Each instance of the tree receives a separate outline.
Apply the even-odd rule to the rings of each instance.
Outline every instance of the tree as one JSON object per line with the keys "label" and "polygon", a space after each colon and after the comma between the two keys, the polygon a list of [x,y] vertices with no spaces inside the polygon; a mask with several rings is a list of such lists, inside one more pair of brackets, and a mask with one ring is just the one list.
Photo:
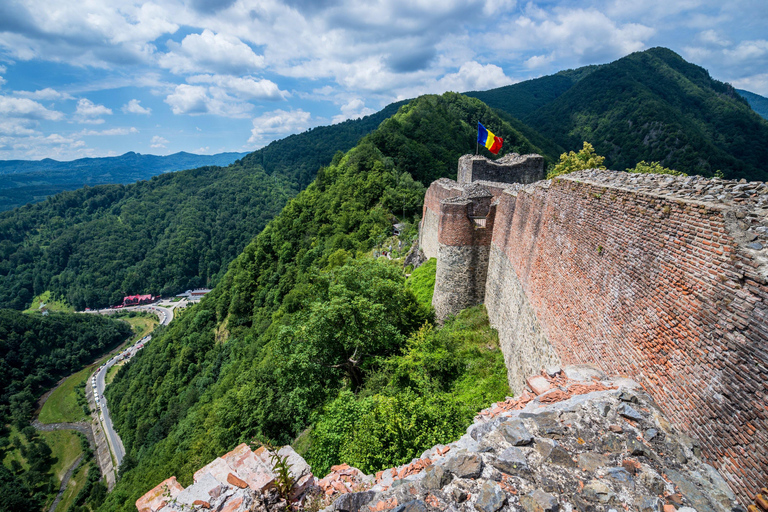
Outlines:
{"label": "tree", "polygon": [[561,154],[559,162],[547,174],[548,179],[561,175],[581,170],[590,169],[607,169],[603,164],[605,157],[596,154],[592,145],[584,140],[582,149],[578,153],[572,152]]}
{"label": "tree", "polygon": [[665,174],[679,176],[689,176],[686,173],[668,168],[664,167],[658,162],[653,161],[651,162],[647,162],[643,160],[637,163],[637,165],[633,168],[627,168],[626,172],[632,173],[649,174]]}

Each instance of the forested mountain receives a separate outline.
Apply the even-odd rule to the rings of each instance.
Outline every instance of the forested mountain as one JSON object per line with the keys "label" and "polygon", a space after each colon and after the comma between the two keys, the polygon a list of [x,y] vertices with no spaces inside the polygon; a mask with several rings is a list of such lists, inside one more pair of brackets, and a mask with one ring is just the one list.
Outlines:
{"label": "forested mountain", "polygon": [[579,150],[584,140],[592,143],[598,153],[605,156],[607,168],[623,170],[641,161],[659,161],[664,166],[688,173],[710,176],[720,169],[727,178],[743,178],[768,181],[768,121],[758,116],[732,87],[711,78],[706,70],[683,60],[680,56],[665,48],[654,48],[646,51],[634,53],[609,64],[584,68],[480,93],[470,93],[492,106],[518,116],[522,121],[567,150]]}
{"label": "forested mountain", "polygon": [[208,167],[165,174],[130,185],[105,185],[61,193],[43,202],[0,214],[0,307],[23,309],[35,295],[49,289],[79,309],[118,303],[129,293],[174,294],[189,288],[213,285],[223,273],[227,265],[284,205],[287,200],[309,183],[321,166],[329,163],[335,152],[348,150],[363,136],[396,111],[399,104],[393,104],[377,114],[331,126],[318,128],[274,142],[225,168]]}
{"label": "forested mountain", "polygon": [[[441,176],[455,176],[458,157],[474,150],[478,118],[505,140],[504,150],[524,153],[541,151],[480,101],[450,92],[442,96],[424,96],[410,102],[352,149],[319,172],[314,182],[294,199],[237,258],[215,290],[155,339],[120,372],[106,394],[131,462],[116,487],[100,510],[130,510],[135,499],[172,473],[186,486],[197,468],[239,443],[257,437],[285,444],[314,423],[306,457],[319,473],[341,459],[369,471],[397,461],[408,461],[428,446],[459,436],[478,409],[508,393],[502,359],[482,309],[438,332],[423,324],[432,317],[428,298],[419,302],[403,278],[402,269],[385,258],[371,259],[370,250],[387,245],[399,246],[391,237],[393,222],[404,212],[412,227],[402,250],[415,235],[415,216],[420,213],[426,184]],[[410,425],[403,436],[396,425]]]}
{"label": "forested mountain", "polygon": [[92,186],[102,184],[125,184],[147,179],[162,173],[207,166],[227,166],[248,153],[222,153],[214,155],[199,155],[181,152],[166,156],[146,155],[129,152],[117,157],[86,158],[63,162],[50,159],[36,161],[20,160],[0,160],[0,211],[8,210],[32,202],[38,202],[53,194],[66,190],[72,190],[88,185]]}
{"label": "forested mountain", "polygon": [[765,119],[768,119],[768,98],[748,91],[744,90],[737,89],[737,91],[749,104],[755,112]]}

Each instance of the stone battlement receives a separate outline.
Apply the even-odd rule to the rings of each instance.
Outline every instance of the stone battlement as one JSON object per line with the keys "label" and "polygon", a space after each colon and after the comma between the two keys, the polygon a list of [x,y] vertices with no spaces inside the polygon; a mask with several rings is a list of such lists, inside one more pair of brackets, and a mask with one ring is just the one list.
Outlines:
{"label": "stone battlement", "polygon": [[521,155],[512,152],[496,160],[492,160],[480,155],[464,155],[459,159],[458,172],[458,182],[462,184],[468,184],[479,181],[486,181],[500,183],[531,183],[545,178],[544,163],[544,157],[535,154]]}

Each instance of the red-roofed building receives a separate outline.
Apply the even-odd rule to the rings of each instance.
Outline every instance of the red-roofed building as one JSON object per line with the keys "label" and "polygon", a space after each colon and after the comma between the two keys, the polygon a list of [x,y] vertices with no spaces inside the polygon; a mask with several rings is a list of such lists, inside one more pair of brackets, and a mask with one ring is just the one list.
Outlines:
{"label": "red-roofed building", "polygon": [[131,306],[153,302],[157,298],[149,294],[143,295],[133,295],[125,296],[123,300],[123,306]]}

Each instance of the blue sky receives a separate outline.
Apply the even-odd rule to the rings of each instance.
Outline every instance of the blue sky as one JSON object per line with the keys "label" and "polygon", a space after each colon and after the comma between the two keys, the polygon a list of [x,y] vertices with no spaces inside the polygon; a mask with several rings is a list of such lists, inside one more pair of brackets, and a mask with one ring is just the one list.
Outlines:
{"label": "blue sky", "polygon": [[507,0],[202,0],[158,0],[145,3],[125,0],[1,0],[0,5],[0,159],[61,159],[116,155],[129,151],[147,153],[251,151],[289,134],[371,113],[391,102],[420,94],[489,89],[588,64],[603,63],[655,46],[665,46],[709,70],[713,77],[768,97],[768,3],[764,0],[681,0],[530,2]]}

